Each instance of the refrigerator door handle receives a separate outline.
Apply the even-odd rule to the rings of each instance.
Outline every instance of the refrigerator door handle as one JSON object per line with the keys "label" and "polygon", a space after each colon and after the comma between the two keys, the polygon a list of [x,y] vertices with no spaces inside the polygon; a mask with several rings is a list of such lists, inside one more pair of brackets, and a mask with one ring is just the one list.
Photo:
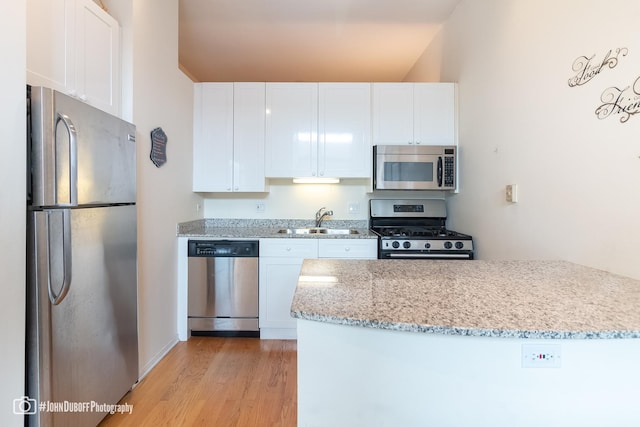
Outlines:
{"label": "refrigerator door handle", "polygon": [[55,293],[52,282],[53,281],[51,268],[52,262],[51,256],[53,251],[51,249],[51,238],[50,221],[51,211],[47,211],[46,219],[47,247],[47,260],[48,278],[47,282],[49,299],[52,305],[58,305],[63,301],[69,291],[71,282],[72,273],[71,234],[71,212],[68,208],[57,212],[62,212],[62,285],[58,294]]}
{"label": "refrigerator door handle", "polygon": [[59,122],[62,122],[66,129],[69,136],[69,204],[72,206],[77,206],[78,202],[77,185],[78,167],[77,154],[77,133],[76,128],[72,120],[65,114],[58,113],[55,126],[57,128]]}

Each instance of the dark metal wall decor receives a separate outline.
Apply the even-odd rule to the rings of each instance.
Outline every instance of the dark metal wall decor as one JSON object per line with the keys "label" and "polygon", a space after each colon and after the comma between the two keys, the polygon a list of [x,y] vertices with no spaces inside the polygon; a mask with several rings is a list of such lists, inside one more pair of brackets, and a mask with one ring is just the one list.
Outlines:
{"label": "dark metal wall decor", "polygon": [[167,160],[166,151],[166,145],[168,140],[167,136],[164,132],[161,127],[157,127],[151,131],[151,149],[150,156],[151,160],[154,164],[158,168],[165,164]]}
{"label": "dark metal wall decor", "polygon": [[600,119],[604,119],[613,115],[620,115],[620,122],[623,123],[627,122],[631,116],[640,113],[640,75],[634,82],[634,83],[623,88],[614,87],[610,87],[604,90],[601,96],[601,101],[603,104],[598,107],[595,111],[596,116]]}
{"label": "dark metal wall decor", "polygon": [[614,50],[612,49],[607,52],[602,60],[594,60],[596,54],[594,54],[590,57],[585,56],[581,56],[575,59],[572,66],[573,70],[576,74],[568,80],[568,85],[571,87],[580,86],[586,84],[599,74],[606,66],[610,69],[615,68],[618,64],[620,57],[625,57],[628,53],[628,48],[618,48]]}

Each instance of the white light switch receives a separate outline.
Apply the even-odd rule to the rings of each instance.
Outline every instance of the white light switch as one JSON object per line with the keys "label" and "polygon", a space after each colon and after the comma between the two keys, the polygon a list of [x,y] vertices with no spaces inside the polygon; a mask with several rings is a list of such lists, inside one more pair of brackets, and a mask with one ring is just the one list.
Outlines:
{"label": "white light switch", "polygon": [[517,203],[518,199],[517,198],[517,185],[515,184],[511,184],[506,186],[506,190],[505,195],[506,193],[506,201],[512,203]]}

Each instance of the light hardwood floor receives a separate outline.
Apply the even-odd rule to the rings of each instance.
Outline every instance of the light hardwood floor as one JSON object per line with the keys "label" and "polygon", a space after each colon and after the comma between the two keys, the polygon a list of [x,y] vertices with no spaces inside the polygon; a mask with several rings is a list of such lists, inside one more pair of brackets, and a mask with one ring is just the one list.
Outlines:
{"label": "light hardwood floor", "polygon": [[237,426],[295,426],[297,418],[297,372],[296,341],[272,340],[260,340],[256,338],[231,338],[191,337],[188,341],[178,343],[131,392],[124,396],[121,402],[133,405],[133,414],[112,414],[101,422],[100,427],[129,426],[212,426],[216,427]]}

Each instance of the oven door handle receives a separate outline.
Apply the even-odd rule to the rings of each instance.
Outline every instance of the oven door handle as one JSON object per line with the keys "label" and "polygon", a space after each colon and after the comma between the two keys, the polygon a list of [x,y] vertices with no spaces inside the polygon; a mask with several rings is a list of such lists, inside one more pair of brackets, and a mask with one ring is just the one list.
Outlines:
{"label": "oven door handle", "polygon": [[438,157],[437,170],[437,177],[438,187],[442,187],[443,181],[443,159],[440,155],[440,157]]}
{"label": "oven door handle", "polygon": [[471,259],[471,254],[445,254],[423,253],[389,253],[389,258],[414,258],[437,259]]}

